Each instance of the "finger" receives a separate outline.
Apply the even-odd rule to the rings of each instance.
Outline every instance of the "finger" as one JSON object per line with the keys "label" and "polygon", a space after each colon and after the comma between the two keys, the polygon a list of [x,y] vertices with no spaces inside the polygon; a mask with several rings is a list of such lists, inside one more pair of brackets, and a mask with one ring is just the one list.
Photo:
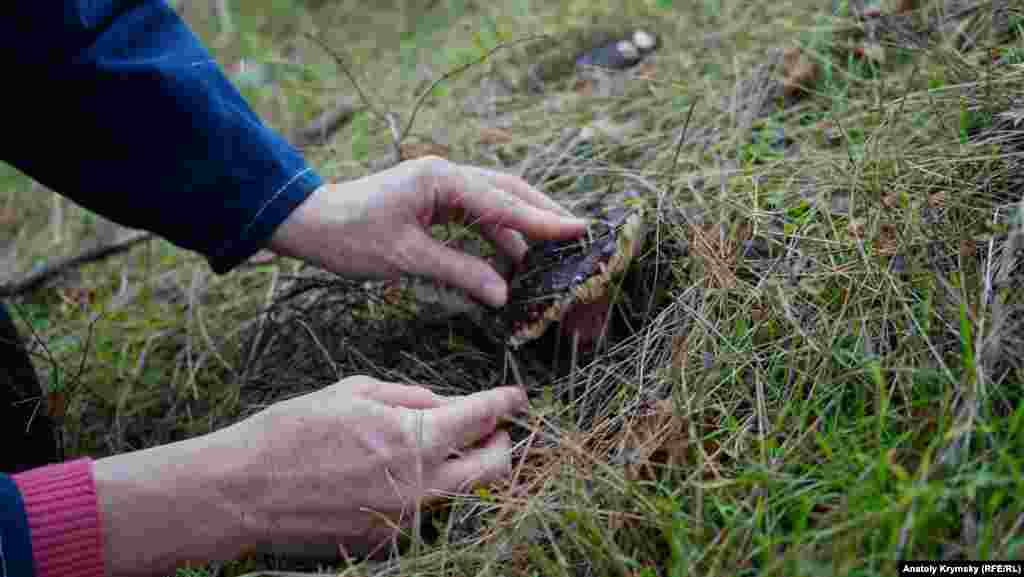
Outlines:
{"label": "finger", "polygon": [[509,259],[516,263],[520,263],[528,250],[528,246],[522,236],[519,232],[509,228],[494,225],[490,225],[483,228],[483,233],[486,238],[495,245],[498,250]]}
{"label": "finger", "polygon": [[518,176],[482,167],[468,166],[464,168],[472,174],[489,179],[494,186],[505,190],[517,196],[533,206],[570,217],[574,216],[570,211],[534,187]]}
{"label": "finger", "polygon": [[342,380],[331,387],[332,393],[337,394],[343,393],[349,395],[356,394],[389,406],[422,409],[438,407],[450,400],[424,387],[383,381],[364,375],[357,375]]}
{"label": "finger", "polygon": [[513,387],[502,387],[476,393],[461,400],[437,408],[424,411],[424,435],[430,444],[427,450],[447,455],[448,449],[468,447],[491,435],[496,429],[500,419],[525,410],[527,401],[525,394],[521,389]]}
{"label": "finger", "polygon": [[415,386],[392,383],[384,383],[391,386],[383,387],[378,387],[365,391],[364,395],[368,398],[390,406],[414,409],[427,409],[442,406],[450,400],[422,386]]}
{"label": "finger", "polygon": [[399,265],[401,269],[411,274],[433,278],[466,291],[475,298],[493,307],[503,306],[507,299],[507,282],[494,268],[483,259],[447,246],[419,230],[419,233],[404,243],[400,250],[402,261]]}
{"label": "finger", "polygon": [[490,435],[482,447],[468,450],[459,458],[444,462],[437,473],[437,484],[453,492],[466,492],[476,485],[485,485],[507,476],[511,470],[511,455],[512,443],[509,434],[502,430]]}
{"label": "finger", "polygon": [[516,195],[491,185],[490,179],[476,177],[459,172],[455,178],[447,180],[447,186],[438,192],[441,204],[447,207],[461,208],[472,215],[474,224],[481,225],[497,225],[518,230],[533,238],[550,239],[569,239],[578,237],[585,231],[586,221],[580,218],[563,216],[530,204]]}

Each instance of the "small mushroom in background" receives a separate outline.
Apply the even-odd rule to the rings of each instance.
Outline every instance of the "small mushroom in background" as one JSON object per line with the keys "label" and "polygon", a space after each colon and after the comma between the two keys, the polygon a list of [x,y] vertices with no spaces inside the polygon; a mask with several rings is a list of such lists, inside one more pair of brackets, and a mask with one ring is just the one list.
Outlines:
{"label": "small mushroom in background", "polygon": [[616,70],[622,70],[634,66],[657,47],[657,39],[649,32],[638,29],[632,33],[629,39],[619,39],[599,46],[586,51],[577,57],[576,64],[578,68],[595,67]]}

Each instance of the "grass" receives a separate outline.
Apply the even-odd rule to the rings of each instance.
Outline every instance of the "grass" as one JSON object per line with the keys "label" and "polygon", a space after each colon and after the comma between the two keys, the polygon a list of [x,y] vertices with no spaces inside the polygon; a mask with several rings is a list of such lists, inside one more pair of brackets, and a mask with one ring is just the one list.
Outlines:
{"label": "grass", "polygon": [[[237,6],[239,37],[215,52],[222,63],[241,56],[276,59],[285,45],[312,28],[349,57],[353,73],[379,109],[408,112],[423,82],[415,69],[424,64],[434,77],[505,40],[540,32],[554,34],[616,19],[643,22],[663,38],[653,79],[630,81],[625,98],[567,99],[557,113],[539,97],[517,92],[496,104],[515,118],[507,128],[515,137],[492,155],[477,143],[483,120],[465,114],[462,104],[488,72],[518,77],[530,63],[559,53],[540,44],[511,48],[445,84],[419,112],[412,137],[447,140],[455,161],[493,166],[496,159],[531,159],[530,180],[555,195],[619,180],[651,182],[661,201],[657,233],[643,261],[668,269],[655,312],[629,337],[564,378],[540,383],[512,479],[450,502],[431,517],[438,537],[388,563],[335,568],[344,575],[447,574],[682,576],[687,575],[892,575],[899,558],[1024,558],[1024,419],[1019,286],[1015,281],[1022,152],[1003,113],[1022,110],[1024,40],[1018,26],[991,42],[1007,64],[992,67],[990,47],[961,50],[948,36],[910,47],[883,33],[887,60],[874,64],[852,55],[852,21],[830,16],[828,3],[517,2],[509,6],[438,2],[420,19],[410,3],[376,9],[343,1],[323,5],[249,2]],[[41,374],[66,389],[65,446],[68,456],[107,454],[208,432],[248,411],[238,379],[245,359],[240,338],[283,276],[299,269],[288,260],[214,277],[202,259],[159,240],[117,259],[88,266],[61,283],[94,291],[92,306],[67,306],[59,289],[44,289],[18,299],[17,308],[54,357],[36,359]],[[43,259],[73,252],[105,226],[100,218],[67,203],[58,223],[52,198],[15,173],[4,172],[1,208],[16,208],[14,269],[24,272]],[[799,102],[748,124],[733,95],[769,49],[801,45],[820,63],[822,74]],[[246,94],[268,122],[285,131],[350,87],[326,54],[301,43],[305,73],[282,81],[281,94],[255,89]],[[309,157],[326,178],[361,177],[389,149],[389,131],[380,120],[367,113]],[[598,137],[568,170],[546,154],[564,130],[604,117],[638,115],[646,128],[620,143]],[[240,574],[295,567],[253,560],[181,570],[178,575]],[[184,14],[210,43],[218,30],[194,7]],[[821,137],[823,120],[841,135],[833,145]],[[692,103],[696,106],[681,148],[675,145]],[[939,5],[928,1],[918,16],[936,13]],[[797,152],[779,151],[779,133]]]}

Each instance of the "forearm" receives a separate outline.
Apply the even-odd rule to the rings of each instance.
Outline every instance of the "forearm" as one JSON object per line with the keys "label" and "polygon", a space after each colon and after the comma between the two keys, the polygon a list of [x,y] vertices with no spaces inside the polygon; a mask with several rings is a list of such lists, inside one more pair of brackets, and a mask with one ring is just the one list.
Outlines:
{"label": "forearm", "polygon": [[200,563],[233,558],[240,554],[245,544],[240,517],[220,495],[217,487],[223,476],[221,468],[229,459],[224,450],[208,442],[208,436],[96,460],[93,472],[102,527],[107,576],[115,576],[171,574],[175,567],[188,563]]}
{"label": "forearm", "polygon": [[[0,142],[0,157],[55,191],[104,216],[131,227],[150,230],[183,247],[206,255],[216,272],[226,272],[265,245],[274,230],[322,181],[296,150],[258,118],[187,25],[162,1],[77,0],[64,2],[16,3],[15,15],[0,20],[0,64],[28,88],[10,94],[10,104],[40,138],[9,138]],[[74,95],[53,106],[42,94]]]}

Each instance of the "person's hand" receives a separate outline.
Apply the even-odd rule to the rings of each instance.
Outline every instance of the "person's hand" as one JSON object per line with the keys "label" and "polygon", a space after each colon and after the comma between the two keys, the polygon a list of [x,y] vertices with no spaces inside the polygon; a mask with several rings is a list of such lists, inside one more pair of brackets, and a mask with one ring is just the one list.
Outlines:
{"label": "person's hand", "polygon": [[505,305],[508,287],[504,278],[486,261],[446,246],[430,237],[430,225],[462,220],[473,225],[513,262],[519,262],[528,247],[520,233],[534,239],[570,239],[584,234],[586,224],[520,178],[484,168],[455,164],[435,156],[407,161],[385,171],[345,183],[325,185],[318,189],[285,220],[272,237],[269,248],[280,254],[295,257],[344,276],[384,279],[403,273],[430,277],[464,290],[477,299],[495,307]]}
{"label": "person's hand", "polygon": [[315,392],[278,403],[238,423],[197,438],[97,460],[94,469],[109,574],[155,574],[188,560],[206,562],[231,558],[247,550],[287,552],[338,552],[339,543],[351,554],[366,554],[390,540],[397,527],[408,527],[416,506],[506,475],[510,468],[510,440],[507,433],[497,429],[500,420],[526,409],[526,397],[520,389],[505,386],[462,397],[442,397],[426,389],[355,376]]}
{"label": "person's hand", "polygon": [[425,388],[378,381],[359,375],[312,394],[276,404],[269,409],[222,432],[223,441],[238,448],[237,467],[223,486],[226,497],[247,513],[247,530],[259,550],[324,549],[336,551],[339,543],[358,553],[388,541],[399,524],[407,527],[417,502],[428,503],[450,494],[469,490],[474,484],[490,482],[509,472],[511,443],[507,432],[496,429],[500,419],[525,409],[526,397],[520,389],[505,386],[464,397],[442,397]]}

